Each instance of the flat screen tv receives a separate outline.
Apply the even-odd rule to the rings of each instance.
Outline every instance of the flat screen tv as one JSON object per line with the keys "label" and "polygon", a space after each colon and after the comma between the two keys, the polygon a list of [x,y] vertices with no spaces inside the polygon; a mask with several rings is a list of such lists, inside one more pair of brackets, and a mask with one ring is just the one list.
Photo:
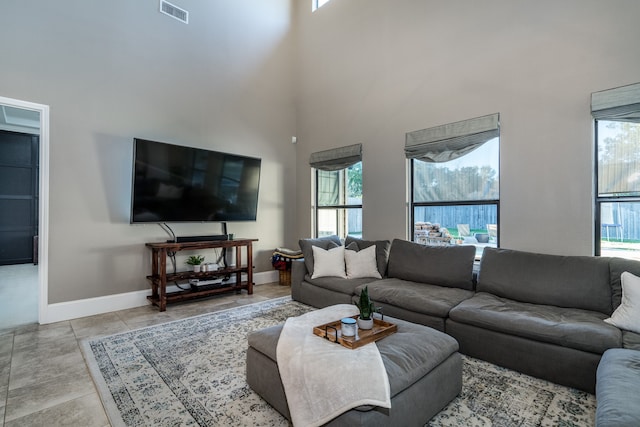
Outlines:
{"label": "flat screen tv", "polygon": [[259,182],[262,159],[135,138],[134,143],[132,197],[130,223],[202,222],[255,221],[257,213]]}

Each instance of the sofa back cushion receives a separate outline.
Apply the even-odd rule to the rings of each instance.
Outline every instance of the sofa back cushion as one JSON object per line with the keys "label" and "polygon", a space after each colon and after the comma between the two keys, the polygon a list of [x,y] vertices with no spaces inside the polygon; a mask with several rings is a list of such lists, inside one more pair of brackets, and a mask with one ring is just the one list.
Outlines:
{"label": "sofa back cushion", "polygon": [[313,275],[314,271],[314,260],[312,247],[315,246],[327,250],[341,245],[342,243],[340,239],[337,235],[333,235],[315,239],[303,239],[299,240],[299,245],[304,257],[304,262],[309,275]]}
{"label": "sofa back cushion", "polygon": [[473,268],[475,253],[475,246],[427,246],[395,238],[391,245],[388,267],[388,276],[409,281],[469,290],[473,290],[474,285],[473,278]]}
{"label": "sofa back cushion", "polygon": [[626,271],[636,276],[640,277],[640,261],[613,257],[609,258],[610,272],[610,278],[612,289],[612,309],[615,310],[621,303],[622,293],[621,278],[621,274]]}
{"label": "sofa back cushion", "polygon": [[541,254],[512,250],[487,247],[484,251],[481,261],[477,287],[477,292],[487,292],[497,296],[523,302],[596,311],[610,315],[612,311],[612,293],[609,276],[609,258],[583,256],[566,256]]}
{"label": "sofa back cushion", "polygon": [[376,262],[378,271],[383,278],[387,272],[387,268],[391,243],[389,240],[370,241],[347,236],[345,240],[345,246],[348,247],[354,243],[358,251],[362,250],[374,245],[376,246]]}

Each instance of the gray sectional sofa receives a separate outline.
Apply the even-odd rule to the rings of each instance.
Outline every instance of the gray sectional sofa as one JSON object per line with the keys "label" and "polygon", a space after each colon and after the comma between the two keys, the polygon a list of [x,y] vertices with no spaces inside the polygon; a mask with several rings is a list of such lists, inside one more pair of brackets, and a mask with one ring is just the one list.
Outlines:
{"label": "gray sectional sofa", "polygon": [[[307,262],[294,262],[292,269],[292,298],[318,308],[356,300],[364,286],[368,287],[370,297],[387,315],[436,328],[456,338],[462,353],[560,384],[594,393],[596,389],[596,371],[604,352],[611,348],[640,348],[640,336],[604,322],[621,303],[621,274],[624,270],[640,277],[640,262],[616,258],[548,255],[505,249],[485,248],[481,261],[474,271],[474,246],[425,246],[402,240],[370,242],[349,238],[344,243],[358,248],[373,244],[379,245],[378,270],[385,270],[381,263],[387,255],[387,267],[382,279],[349,279],[330,277],[311,279]],[[336,246],[341,242],[335,237],[299,242],[307,257],[312,245]]]}

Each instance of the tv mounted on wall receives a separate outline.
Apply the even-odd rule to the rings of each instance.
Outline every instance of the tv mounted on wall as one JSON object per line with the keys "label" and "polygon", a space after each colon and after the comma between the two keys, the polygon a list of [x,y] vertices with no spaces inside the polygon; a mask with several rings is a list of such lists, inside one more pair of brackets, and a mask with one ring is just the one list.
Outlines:
{"label": "tv mounted on wall", "polygon": [[132,197],[130,223],[199,222],[256,221],[261,159],[226,153],[134,138]]}

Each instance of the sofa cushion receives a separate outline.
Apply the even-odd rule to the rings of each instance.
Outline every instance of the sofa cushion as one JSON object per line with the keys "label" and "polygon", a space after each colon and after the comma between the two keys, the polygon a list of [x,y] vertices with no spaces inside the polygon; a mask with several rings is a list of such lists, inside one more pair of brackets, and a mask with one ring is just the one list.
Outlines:
{"label": "sofa cushion", "polygon": [[304,257],[304,262],[307,268],[308,274],[313,274],[314,270],[314,262],[312,246],[316,246],[326,250],[327,249],[339,246],[342,244],[340,238],[334,234],[333,236],[329,236],[315,239],[303,239],[299,240],[299,245]]}
{"label": "sofa cushion", "polygon": [[621,303],[614,311],[610,318],[604,320],[609,323],[621,329],[638,333],[640,333],[640,278],[628,272],[623,272],[621,276],[622,288],[622,298]]}
{"label": "sofa cushion", "polygon": [[622,347],[630,349],[640,350],[640,334],[628,331],[622,330]]}
{"label": "sofa cushion", "polygon": [[[399,307],[415,312],[443,318],[447,317],[451,309],[462,301],[473,296],[473,291],[456,288],[452,288],[391,278],[387,278],[367,284],[369,296],[374,303],[382,303]],[[355,293],[358,297],[365,285],[355,287]]]}
{"label": "sofa cushion", "polygon": [[334,276],[335,277],[346,278],[344,248],[344,246],[338,246],[328,249],[324,249],[313,245],[312,249],[314,262],[314,270],[311,278],[328,277]]}
{"label": "sofa cushion", "polygon": [[395,239],[392,243],[389,257],[388,274],[389,278],[396,278],[419,283],[473,290],[473,267],[475,255],[475,246],[427,246],[399,239]]}
{"label": "sofa cushion", "polygon": [[609,262],[607,258],[580,256],[565,256],[541,254],[487,247],[484,251],[481,261],[477,287],[478,292],[487,292],[502,297],[522,302],[597,311],[609,315],[612,311],[612,294],[609,273]]}
{"label": "sofa cushion", "polygon": [[317,287],[349,295],[353,295],[357,287],[361,285],[367,284],[380,279],[365,278],[351,279],[332,277],[326,277],[311,279],[310,275],[306,275],[304,281]]}
{"label": "sofa cushion", "polygon": [[604,322],[605,315],[599,312],[519,302],[503,298],[483,292],[479,292],[473,297],[462,302],[450,311],[449,316],[454,321],[494,331],[598,354],[602,353],[609,348],[621,346],[622,342],[621,330]]}
{"label": "sofa cushion", "polygon": [[347,278],[351,279],[358,278],[382,278],[378,270],[376,262],[376,246],[371,246],[361,250],[353,250],[349,248],[355,244],[351,243],[344,252],[344,261],[346,269]]}
{"label": "sofa cushion", "polygon": [[362,250],[374,245],[376,246],[376,261],[378,271],[383,278],[387,273],[387,268],[391,243],[389,240],[382,240],[374,241],[358,239],[348,235],[345,240],[345,247],[355,243],[358,250]]}
{"label": "sofa cushion", "polygon": [[624,271],[628,272],[636,276],[640,277],[640,261],[613,257],[609,258],[610,274],[610,278],[612,289],[612,309],[616,309],[621,303],[622,293],[621,276]]}
{"label": "sofa cushion", "polygon": [[596,382],[596,396],[597,400],[596,419],[596,427],[634,427],[640,425],[640,405],[638,405],[638,396],[640,392],[640,352],[635,350],[621,349],[610,349],[605,352],[597,369]]}

